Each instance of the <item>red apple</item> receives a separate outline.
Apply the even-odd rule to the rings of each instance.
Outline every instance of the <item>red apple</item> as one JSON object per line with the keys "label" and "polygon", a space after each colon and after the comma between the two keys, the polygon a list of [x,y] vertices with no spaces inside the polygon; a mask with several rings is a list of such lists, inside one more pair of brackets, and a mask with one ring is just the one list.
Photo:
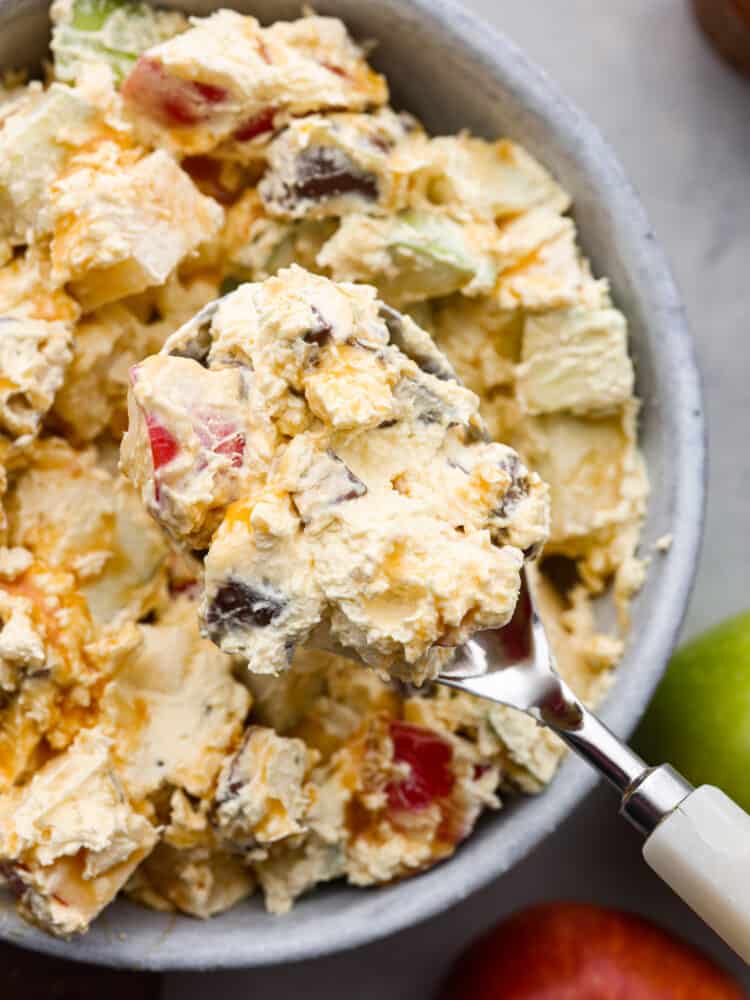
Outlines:
{"label": "red apple", "polygon": [[627,913],[579,903],[551,903],[532,907],[508,917],[466,952],[453,970],[441,994],[441,1000],[747,1000],[746,992],[714,963],[683,942],[643,918]]}

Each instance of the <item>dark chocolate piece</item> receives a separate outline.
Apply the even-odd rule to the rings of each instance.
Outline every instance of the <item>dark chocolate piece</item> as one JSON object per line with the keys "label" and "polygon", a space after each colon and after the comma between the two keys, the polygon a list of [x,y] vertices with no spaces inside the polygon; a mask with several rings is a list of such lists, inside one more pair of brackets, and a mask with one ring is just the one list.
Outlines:
{"label": "dark chocolate piece", "polygon": [[211,639],[219,640],[233,629],[261,628],[270,625],[282,614],[288,602],[268,585],[262,583],[256,588],[235,579],[230,579],[217,590],[210,603],[206,615],[206,622]]}
{"label": "dark chocolate piece", "polygon": [[411,341],[404,329],[404,318],[401,313],[391,307],[381,303],[379,309],[379,314],[386,324],[390,338],[390,342],[411,360],[424,372],[444,381],[458,381],[454,370],[447,360],[436,347],[433,352],[427,353]]}
{"label": "dark chocolate piece", "polygon": [[239,746],[233,755],[226,782],[220,782],[216,793],[215,804],[220,805],[234,797],[238,794],[244,785],[248,783],[252,776],[247,774],[243,775],[240,773],[242,765],[242,759],[252,734],[253,727],[250,727],[245,733]]}
{"label": "dark chocolate piece", "polygon": [[290,200],[310,199],[316,202],[346,194],[356,194],[367,200],[374,201],[378,199],[379,193],[376,175],[371,173],[359,171],[349,157],[338,150],[315,146],[305,150],[298,156],[296,166],[297,175],[295,181],[287,188]]}
{"label": "dark chocolate piece", "polygon": [[494,513],[497,517],[505,519],[513,512],[520,502],[528,496],[529,488],[528,476],[525,472],[521,473],[522,466],[518,455],[512,455],[500,462],[500,467],[510,475],[511,483]]}
{"label": "dark chocolate piece", "polygon": [[333,328],[317,308],[314,304],[311,308],[315,321],[315,325],[308,331],[304,335],[302,339],[307,343],[316,345],[321,348],[333,338]]}
{"label": "dark chocolate piece", "polygon": [[[357,477],[341,458],[328,448],[326,455],[335,464],[326,466],[319,463],[314,467],[313,475],[308,475],[302,484],[303,488],[291,496],[295,507],[304,524],[309,523],[317,510],[360,498],[368,492],[366,484]],[[316,497],[323,498],[324,502],[320,505],[316,501]]]}
{"label": "dark chocolate piece", "polygon": [[192,328],[190,338],[179,347],[175,347],[168,352],[169,356],[187,358],[195,361],[204,367],[208,367],[208,358],[212,344],[211,329],[211,323],[220,303],[216,301],[205,305],[191,322]]}
{"label": "dark chocolate piece", "polygon": [[356,476],[343,460],[330,449],[327,449],[327,455],[342,467],[342,469],[350,486],[351,487],[335,497],[334,502],[336,504],[352,500],[364,495],[368,492],[367,488],[364,482]]}

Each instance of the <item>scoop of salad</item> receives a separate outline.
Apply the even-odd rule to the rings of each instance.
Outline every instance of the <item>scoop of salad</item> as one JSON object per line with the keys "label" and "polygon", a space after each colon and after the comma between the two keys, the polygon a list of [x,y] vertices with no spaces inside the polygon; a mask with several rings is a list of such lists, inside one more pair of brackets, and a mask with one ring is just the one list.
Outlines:
{"label": "scoop of salad", "polygon": [[453,648],[477,630],[504,626],[514,610],[524,558],[536,554],[546,535],[548,512],[546,487],[509,447],[486,440],[475,394],[461,386],[427,334],[408,318],[382,305],[372,287],[330,281],[294,266],[263,282],[246,284],[205,309],[169,338],[162,352],[139,363],[131,373],[129,428],[120,452],[123,470],[140,489],[147,507],[172,536],[193,548],[206,549],[203,630],[225,651],[245,656],[253,672],[276,673],[287,668],[297,644],[312,641],[344,648],[380,670],[417,682],[435,676]]}

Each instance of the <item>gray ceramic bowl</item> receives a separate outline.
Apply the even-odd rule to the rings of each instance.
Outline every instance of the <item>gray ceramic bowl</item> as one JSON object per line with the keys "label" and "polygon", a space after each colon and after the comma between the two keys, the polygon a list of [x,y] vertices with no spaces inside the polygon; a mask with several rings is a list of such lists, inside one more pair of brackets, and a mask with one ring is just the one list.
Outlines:
{"label": "gray ceramic bowl", "polygon": [[[704,438],[698,375],[680,303],[664,259],[637,198],[600,134],[510,42],[448,0],[316,0],[316,10],[341,16],[357,37],[378,40],[374,61],[390,78],[396,103],[417,113],[431,130],[444,133],[467,127],[487,137],[507,135],[520,142],[549,167],[573,195],[582,244],[597,273],[609,275],[617,302],[629,317],[643,408],[642,439],[652,482],[652,497],[644,535],[646,545],[668,531],[675,535],[670,554],[656,560],[635,607],[631,644],[602,714],[616,733],[630,734],[661,674],[680,625],[694,573],[701,530],[704,487]],[[122,901],[111,907],[84,938],[71,942],[56,941],[18,921],[7,898],[0,893],[0,936],[29,948],[91,962],[134,968],[169,969],[245,967],[317,956],[368,942],[413,924],[455,903],[508,869],[557,826],[594,783],[594,777],[579,762],[568,760],[548,791],[536,798],[519,802],[485,820],[451,860],[418,877],[387,888],[360,890],[338,886],[311,893],[285,918],[267,916],[256,898],[209,922],[158,914]],[[46,0],[0,0],[0,67],[37,64],[45,53],[48,28]],[[268,20],[299,16],[300,0],[243,0],[228,4]],[[218,4],[198,1],[170,4],[204,14]]]}

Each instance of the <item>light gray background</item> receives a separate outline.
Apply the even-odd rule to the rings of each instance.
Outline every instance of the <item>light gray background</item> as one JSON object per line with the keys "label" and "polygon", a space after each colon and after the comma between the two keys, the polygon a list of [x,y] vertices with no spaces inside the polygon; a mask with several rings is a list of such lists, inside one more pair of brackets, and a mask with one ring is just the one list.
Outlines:
{"label": "light gray background", "polygon": [[[685,629],[687,636],[750,604],[745,583],[750,562],[750,539],[746,529],[750,507],[750,388],[750,315],[750,85],[718,61],[696,30],[685,0],[467,0],[465,4],[503,30],[527,51],[597,123],[616,150],[643,197],[652,222],[671,259],[698,345],[709,419],[711,463],[707,531],[698,580]],[[599,788],[550,840],[509,874],[449,912],[397,937],[333,958],[243,973],[171,974],[165,977],[165,1000],[232,1000],[249,995],[369,1000],[430,998],[450,962],[468,941],[509,912],[538,900],[578,898],[640,911],[703,946],[750,985],[750,972],[654,877],[640,860],[639,839],[616,817],[610,792]]]}

